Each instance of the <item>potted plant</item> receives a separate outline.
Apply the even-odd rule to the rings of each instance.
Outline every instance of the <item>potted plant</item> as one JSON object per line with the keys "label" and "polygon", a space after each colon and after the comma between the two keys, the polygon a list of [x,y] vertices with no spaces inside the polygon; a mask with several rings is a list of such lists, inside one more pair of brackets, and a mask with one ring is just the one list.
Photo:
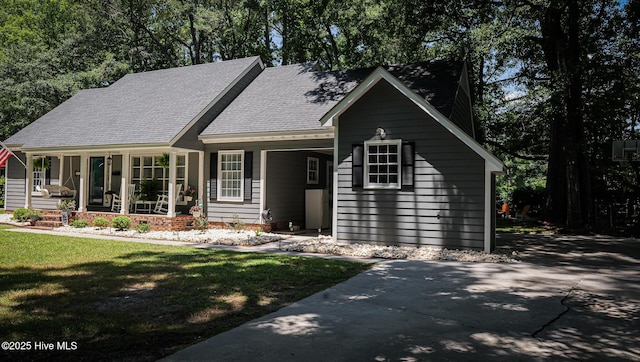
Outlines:
{"label": "potted plant", "polygon": [[36,223],[37,221],[42,219],[41,214],[40,212],[35,210],[31,210],[31,212],[29,216],[30,220],[30,224],[33,226],[37,224]]}
{"label": "potted plant", "polygon": [[144,201],[155,201],[158,196],[158,185],[157,178],[154,177],[151,181],[145,178],[141,181],[140,186],[140,199]]}
{"label": "potted plant", "polygon": [[156,158],[156,164],[164,168],[169,168],[169,162],[170,154],[168,153],[164,153],[162,154]]}
{"label": "potted plant", "polygon": [[189,186],[187,186],[187,187],[183,192],[184,200],[188,202],[192,201],[192,200],[196,193],[196,190],[193,188]]}
{"label": "potted plant", "polygon": [[40,170],[49,168],[49,162],[47,157],[39,157],[34,159],[33,160],[33,168],[36,169],[40,169]]}

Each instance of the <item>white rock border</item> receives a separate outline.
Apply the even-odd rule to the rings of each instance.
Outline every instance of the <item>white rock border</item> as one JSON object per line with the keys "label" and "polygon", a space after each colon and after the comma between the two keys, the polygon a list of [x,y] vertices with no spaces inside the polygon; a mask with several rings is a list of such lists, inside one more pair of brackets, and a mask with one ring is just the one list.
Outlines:
{"label": "white rock border", "polygon": [[251,231],[238,231],[223,229],[208,229],[204,231],[195,230],[181,231],[152,231],[140,233],[134,230],[128,230],[118,231],[113,228],[98,228],[94,227],[76,228],[69,226],[63,226],[52,230],[62,232],[73,233],[115,236],[135,238],[163,240],[222,245],[251,246],[274,242],[282,239],[281,235],[266,233],[258,233]]}
{"label": "white rock border", "polygon": [[442,260],[472,262],[501,263],[515,263],[519,261],[507,255],[498,253],[488,254],[482,251],[468,250],[452,250],[444,248],[429,247],[389,246],[384,246],[358,243],[354,244],[340,244],[330,237],[320,237],[311,239],[284,244],[280,246],[280,250],[310,253],[315,253],[365,258],[404,259],[435,260]]}
{"label": "white rock border", "polygon": [[[515,263],[520,261],[512,257],[517,253],[509,255],[497,253],[488,254],[481,251],[467,250],[452,250],[444,248],[429,247],[383,246],[359,243],[353,244],[341,244],[326,235],[301,241],[289,241],[279,244],[279,249],[283,251],[357,257],[364,258],[440,260],[497,263]],[[283,235],[268,233],[262,233],[257,236],[255,232],[247,231],[240,232],[224,229],[209,229],[203,232],[197,230],[183,231],[152,231],[144,233],[140,233],[134,230],[118,231],[112,228],[105,228],[101,229],[92,227],[76,228],[66,226],[52,230],[70,233],[104,235],[149,239],[153,239],[222,245],[253,246],[283,240]],[[9,224],[19,226],[29,225],[29,223],[21,223],[13,221],[10,214],[0,214],[0,223]]]}

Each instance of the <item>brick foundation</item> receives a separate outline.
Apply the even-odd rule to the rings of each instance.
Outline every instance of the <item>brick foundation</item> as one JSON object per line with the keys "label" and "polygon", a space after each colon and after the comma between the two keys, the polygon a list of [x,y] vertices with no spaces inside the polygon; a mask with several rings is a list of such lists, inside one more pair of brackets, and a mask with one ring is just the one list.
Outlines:
{"label": "brick foundation", "polygon": [[[131,219],[131,228],[132,228],[141,223],[146,223],[151,225],[151,230],[160,231],[170,231],[189,230],[194,229],[194,218],[190,215],[179,215],[169,218],[167,216],[159,215],[131,214],[125,215]],[[118,214],[105,212],[76,212],[73,219],[83,220],[87,221],[89,225],[93,225],[93,221],[98,217],[102,217],[110,221],[110,223],[113,218],[122,215]]]}
{"label": "brick foundation", "polygon": [[[179,231],[196,229],[193,215],[179,215],[169,218],[163,215],[149,214],[126,214],[131,220],[131,228],[135,228],[135,226],[141,223],[147,223],[151,225],[151,230],[160,231]],[[121,214],[106,212],[92,212],[94,211],[80,212],[75,211],[69,213],[69,224],[74,220],[86,220],[91,227],[96,218],[101,217],[107,219],[110,223],[114,217],[121,216]],[[62,226],[61,219],[61,210],[39,210],[43,220],[39,221],[40,226],[53,227],[57,227]],[[273,224],[244,224],[244,230],[250,231],[261,230],[267,232],[272,231]],[[209,228],[228,228],[226,224],[222,222],[209,222]]]}

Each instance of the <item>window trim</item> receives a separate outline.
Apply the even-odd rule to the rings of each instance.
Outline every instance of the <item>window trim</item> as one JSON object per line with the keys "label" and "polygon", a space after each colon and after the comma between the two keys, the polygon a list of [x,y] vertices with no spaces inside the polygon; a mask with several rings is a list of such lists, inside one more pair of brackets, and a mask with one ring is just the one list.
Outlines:
{"label": "window trim", "polygon": [[[244,181],[245,171],[244,167],[245,157],[245,150],[228,150],[222,151],[218,151],[217,164],[217,201],[240,202],[244,202]],[[231,155],[234,154],[240,154],[240,168],[241,174],[239,179],[240,183],[239,196],[237,197],[222,196],[223,183],[222,162],[224,155]]]}
{"label": "window trim", "polygon": [[[319,158],[313,157],[307,157],[307,184],[312,184],[316,185],[319,184],[320,161]],[[316,166],[315,170],[312,170],[310,166],[312,162],[315,162]],[[316,173],[315,174],[315,180],[310,177],[312,171]]]}
{"label": "window trim", "polygon": [[[371,190],[380,189],[385,189],[398,190],[402,188],[402,142],[401,138],[396,140],[373,140],[364,142],[363,173],[363,188]],[[397,161],[393,164],[397,165],[397,176],[398,178],[396,183],[370,183],[369,178],[369,145],[396,145],[397,149]]]}
{"label": "window trim", "polygon": [[[145,153],[143,154],[135,154],[129,156],[129,170],[130,174],[129,178],[130,182],[137,185],[136,187],[139,191],[140,184],[145,177],[144,172],[145,168],[152,168],[152,178],[156,177],[160,186],[161,192],[168,192],[168,189],[165,190],[165,182],[168,186],[169,176],[169,169],[163,169],[163,177],[158,177],[155,173],[155,168],[158,168],[156,161],[159,156],[158,154]],[[181,183],[183,184],[183,190],[189,183],[189,157],[188,153],[177,153],[176,156],[176,184]],[[151,166],[145,166],[143,161],[144,157],[151,157]],[[178,168],[184,168],[184,177],[180,179],[177,175]],[[180,157],[184,157],[184,166],[178,166],[178,160]],[[135,173],[135,169],[139,169],[139,177],[134,177]],[[139,165],[135,166],[134,159],[139,159]]]}

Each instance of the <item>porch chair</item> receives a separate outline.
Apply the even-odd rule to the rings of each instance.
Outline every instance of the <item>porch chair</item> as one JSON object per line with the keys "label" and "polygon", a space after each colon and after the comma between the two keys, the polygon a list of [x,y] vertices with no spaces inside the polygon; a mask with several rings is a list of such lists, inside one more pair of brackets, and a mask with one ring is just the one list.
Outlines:
{"label": "porch chair", "polygon": [[[169,199],[167,194],[159,194],[156,203],[154,211],[154,213],[168,213],[168,211]],[[175,194],[176,204],[179,198],[180,194],[182,190],[182,184],[177,184],[175,190]]]}
{"label": "porch chair", "polygon": [[119,195],[114,193],[113,195],[112,193],[112,201],[111,212],[120,212],[120,211],[122,207],[122,200]]}

